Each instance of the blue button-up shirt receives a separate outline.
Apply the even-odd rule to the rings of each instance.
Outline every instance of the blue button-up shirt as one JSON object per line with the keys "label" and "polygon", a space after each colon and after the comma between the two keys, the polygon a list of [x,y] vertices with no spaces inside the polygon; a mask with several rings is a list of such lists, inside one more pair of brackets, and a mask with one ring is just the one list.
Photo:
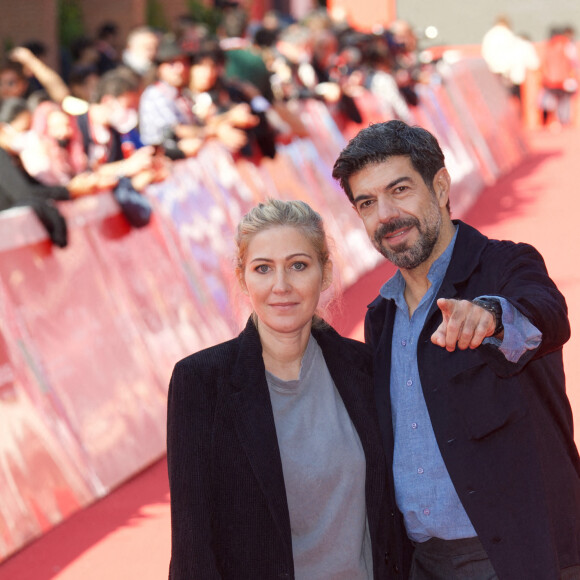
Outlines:
{"label": "blue button-up shirt", "polygon": [[[393,426],[395,443],[394,450],[393,469],[397,504],[404,516],[407,532],[411,540],[422,542],[434,537],[445,539],[457,539],[477,536],[475,531],[461,503],[448,473],[437,444],[421,387],[417,357],[417,342],[432,303],[438,292],[450,262],[456,238],[456,234],[447,249],[431,266],[428,276],[431,285],[411,317],[404,296],[405,282],[399,270],[381,289],[381,297],[394,300],[397,307],[392,340],[390,387]],[[541,340],[541,333],[506,300],[500,298],[503,309],[504,338],[501,344],[495,339],[484,339],[497,345],[506,357],[514,362],[528,349],[536,348]]]}

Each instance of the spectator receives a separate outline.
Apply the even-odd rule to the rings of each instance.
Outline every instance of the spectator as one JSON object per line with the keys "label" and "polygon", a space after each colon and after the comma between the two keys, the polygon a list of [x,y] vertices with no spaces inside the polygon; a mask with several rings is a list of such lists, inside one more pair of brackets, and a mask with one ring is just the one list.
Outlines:
{"label": "spectator", "polygon": [[529,74],[540,69],[540,59],[534,45],[525,34],[518,34],[515,38],[512,55],[512,60],[509,75],[509,79],[511,86],[511,92],[517,99],[521,101],[521,88]]}
{"label": "spectator", "polygon": [[97,86],[100,78],[97,71],[96,66],[74,66],[71,71],[69,76],[68,83],[69,89],[73,97],[80,99],[88,103],[94,101],[96,94]]}
{"label": "spectator", "polygon": [[70,50],[72,59],[72,67],[95,67],[98,74],[98,64],[100,56],[94,41],[90,37],[83,36],[75,39],[71,44]]}
{"label": "spectator", "polygon": [[29,89],[28,80],[25,74],[21,63],[13,61],[8,61],[0,65],[0,100],[11,98],[27,98]]}
{"label": "spectator", "polygon": [[194,17],[189,14],[183,14],[178,16],[175,22],[174,29],[176,40],[184,51],[190,54],[197,52],[200,48],[202,42],[209,37],[209,31],[206,25],[197,21]]}
{"label": "spectator", "polygon": [[159,36],[153,29],[147,26],[142,26],[132,30],[127,37],[126,46],[122,54],[122,63],[141,77],[146,77],[154,68],[154,60],[159,44]]}
{"label": "spectator", "polygon": [[363,61],[366,71],[365,83],[368,89],[375,97],[386,116],[391,119],[398,118],[410,124],[412,117],[409,108],[399,89],[397,82],[392,73],[393,65],[393,56],[389,50],[388,44],[384,38],[378,37],[366,47],[363,56]]}
{"label": "spectator", "polygon": [[246,83],[232,81],[224,77],[223,71],[225,58],[223,52],[216,43],[213,47],[203,48],[192,57],[192,65],[190,87],[195,100],[195,111],[199,118],[203,119],[208,129],[215,127],[215,135],[227,146],[245,156],[257,160],[263,156],[273,158],[276,152],[275,131],[268,121],[267,114],[270,104],[253,86]]}
{"label": "spectator", "polygon": [[530,71],[539,70],[540,62],[534,46],[524,35],[516,35],[512,30],[509,20],[504,16],[499,16],[494,25],[484,36],[482,43],[482,55],[490,70],[499,77],[502,83],[512,95],[521,100],[521,87]]}
{"label": "spectator", "polygon": [[96,102],[90,104],[88,111],[76,119],[83,138],[83,146],[88,159],[88,166],[93,171],[99,171],[100,176],[117,177],[128,177],[136,190],[141,191],[151,183],[163,179],[167,174],[167,168],[162,158],[155,156],[154,147],[142,147],[126,158],[123,151],[123,135],[129,133],[137,124],[137,106],[139,99],[139,81],[122,69],[116,69],[105,74],[99,81]]}
{"label": "spectator", "polygon": [[24,150],[21,154],[21,160],[28,173],[43,183],[50,185],[62,185],[67,186],[74,176],[83,172],[87,169],[87,160],[84,150],[81,135],[73,119],[68,115],[56,104],[50,101],[45,101],[37,106],[32,114],[31,130],[38,140],[39,146],[33,155],[30,151]]}
{"label": "spectator", "polygon": [[[47,49],[45,44],[39,41],[31,40],[22,44],[22,46],[30,51],[36,58],[45,63],[45,58],[47,54]],[[24,70],[26,75],[27,73],[30,90],[32,92],[43,90],[43,86],[41,84],[31,71]]]}
{"label": "spectator", "polygon": [[337,46],[331,32],[326,29],[319,33],[318,42],[318,49],[319,55],[316,69],[313,65],[313,56],[316,43],[312,32],[301,25],[294,24],[289,26],[281,32],[277,46],[280,56],[274,63],[274,75],[272,83],[278,97],[284,100],[321,98],[330,109],[339,125],[346,119],[359,123],[362,119],[355,102],[343,89],[340,82],[340,78],[330,76],[326,67],[329,63],[320,55],[324,54],[328,55],[325,43],[329,42],[331,46]]}
{"label": "spectator", "polygon": [[98,53],[97,68],[99,75],[114,69],[117,65],[119,60],[117,47],[118,35],[118,26],[112,22],[104,22],[98,29],[96,37],[95,47]]}
{"label": "spectator", "polygon": [[[9,57],[12,62],[20,68],[13,69],[12,79],[16,78],[13,72],[17,70],[22,71],[17,73],[18,81],[15,86],[15,91],[11,96],[28,97],[32,92],[32,88],[30,84],[30,78],[34,77],[53,101],[60,103],[70,94],[70,90],[58,73],[33,54],[28,48],[22,47],[17,47],[10,52]],[[0,90],[0,96],[4,95]]]}
{"label": "spectator", "polygon": [[416,90],[416,84],[425,81],[419,59],[417,38],[412,27],[407,21],[401,20],[396,20],[389,27],[387,34],[390,44],[389,46],[394,58],[394,65],[393,72],[401,93],[409,106],[416,106],[418,103],[418,96]]}
{"label": "spectator", "polygon": [[18,206],[30,206],[33,210],[46,230],[53,244],[63,248],[68,244],[67,227],[64,218],[51,200],[66,200],[71,198],[67,188],[60,186],[46,186],[39,183],[24,170],[20,161],[19,155],[25,147],[33,145],[33,137],[30,132],[31,116],[26,103],[23,99],[13,97],[5,100],[0,104],[0,174],[2,178],[0,182],[0,211]]}
{"label": "spectator", "polygon": [[578,67],[577,54],[571,38],[571,28],[554,30],[545,48],[541,67],[543,92],[541,98],[541,106],[543,110],[545,123],[550,122],[553,128],[569,125],[571,121],[571,110],[572,96],[578,91]]}
{"label": "spectator", "polygon": [[203,143],[204,133],[192,110],[193,104],[188,88],[190,71],[190,61],[188,56],[173,39],[165,37],[160,44],[155,58],[158,81],[144,89],[139,105],[140,130],[143,143],[150,145],[163,145],[170,156],[177,158],[196,155]]}
{"label": "spectator", "polygon": [[514,48],[516,41],[516,36],[512,30],[511,25],[508,18],[502,15],[497,18],[493,26],[485,34],[482,40],[481,53],[491,72],[499,76],[504,84],[509,85],[509,76],[512,65],[512,57]]}

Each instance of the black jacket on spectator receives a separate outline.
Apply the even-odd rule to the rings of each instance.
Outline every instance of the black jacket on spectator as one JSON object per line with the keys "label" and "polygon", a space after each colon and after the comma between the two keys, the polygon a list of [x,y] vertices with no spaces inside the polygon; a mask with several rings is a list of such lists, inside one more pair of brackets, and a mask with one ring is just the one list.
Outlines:
{"label": "black jacket on spectator", "polygon": [[9,153],[0,147],[0,174],[2,178],[0,182],[0,211],[19,206],[30,206],[33,210],[45,228],[53,244],[64,248],[67,244],[67,227],[65,219],[52,202],[52,200],[70,200],[70,195],[67,189],[61,186],[47,186],[39,183],[17,166]]}

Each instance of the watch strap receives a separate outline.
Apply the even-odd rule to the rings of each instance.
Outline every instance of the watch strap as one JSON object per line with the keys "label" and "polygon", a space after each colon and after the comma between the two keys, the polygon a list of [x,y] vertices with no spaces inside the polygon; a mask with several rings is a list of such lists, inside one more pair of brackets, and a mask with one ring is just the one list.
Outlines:
{"label": "watch strap", "polygon": [[502,309],[501,304],[499,300],[494,298],[477,298],[471,301],[472,303],[477,305],[493,314],[495,321],[495,330],[492,336],[496,336],[501,333],[504,329],[502,321]]}

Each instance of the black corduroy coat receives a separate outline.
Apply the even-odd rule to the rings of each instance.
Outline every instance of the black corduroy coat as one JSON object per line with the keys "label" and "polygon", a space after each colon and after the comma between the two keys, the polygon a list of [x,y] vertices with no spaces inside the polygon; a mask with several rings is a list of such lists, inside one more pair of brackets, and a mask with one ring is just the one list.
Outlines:
{"label": "black corduroy coat", "polygon": [[[290,523],[280,455],[258,332],[250,319],[245,329],[237,338],[191,355],[176,364],[170,384],[168,403],[168,465],[171,497],[172,541],[170,576],[172,580],[204,580],[208,579],[249,580],[294,579],[294,573]],[[375,579],[399,577],[388,570],[384,560],[390,533],[386,490],[386,468],[373,398],[372,361],[368,347],[361,343],[342,337],[329,327],[312,331],[322,351],[330,373],[359,436],[366,458],[366,493],[367,513],[373,552]]]}

